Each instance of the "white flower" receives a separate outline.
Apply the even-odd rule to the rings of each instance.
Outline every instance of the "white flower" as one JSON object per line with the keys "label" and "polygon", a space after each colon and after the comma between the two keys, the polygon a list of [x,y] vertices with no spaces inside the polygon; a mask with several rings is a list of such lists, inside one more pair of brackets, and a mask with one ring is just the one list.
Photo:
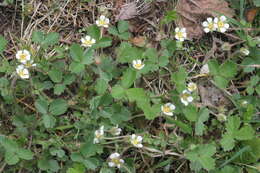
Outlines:
{"label": "white flower", "polygon": [[102,27],[103,27],[107,28],[109,24],[109,19],[107,18],[103,15],[101,15],[97,21],[96,19],[96,22],[97,26]]}
{"label": "white flower", "polygon": [[30,61],[25,61],[27,62],[23,63],[26,68],[35,67],[36,65],[33,60],[28,60]]}
{"label": "white flower", "polygon": [[120,127],[119,129],[117,124],[115,128],[114,126],[111,130],[111,132],[112,134],[118,136],[116,135],[121,135],[119,134],[123,131],[122,130]]}
{"label": "white flower", "polygon": [[240,52],[246,56],[250,54],[250,51],[248,49],[244,48],[240,48]]}
{"label": "white flower", "polygon": [[164,114],[169,116],[173,116],[173,112],[175,109],[175,105],[174,105],[171,103],[167,103],[161,106],[161,110]]}
{"label": "white flower", "polygon": [[29,73],[28,69],[25,68],[24,65],[19,65],[18,67],[17,65],[16,71],[19,76],[23,79],[28,79],[29,77]]}
{"label": "white flower", "polygon": [[95,132],[95,137],[93,142],[94,144],[99,143],[102,138],[103,138],[104,134],[104,126],[102,126],[97,130]]}
{"label": "white flower", "polygon": [[142,142],[143,138],[141,136],[137,136],[134,134],[132,134],[131,137],[130,141],[132,145],[133,143],[133,145],[138,148],[142,148],[143,147]]}
{"label": "white flower", "polygon": [[186,28],[181,28],[177,27],[176,29],[175,27],[175,38],[180,41],[184,41],[187,37]]}
{"label": "white flower", "polygon": [[202,23],[202,25],[204,28],[204,32],[208,33],[209,32],[215,31],[217,29],[217,25],[214,23],[213,19],[209,17],[210,18],[206,18],[208,19]]}
{"label": "white flower", "polygon": [[214,18],[214,22],[216,25],[217,30],[223,33],[226,32],[226,31],[229,27],[229,25],[226,20],[226,17],[224,16],[220,16],[222,17],[216,18],[218,17]]}
{"label": "white flower", "polygon": [[208,74],[209,73],[209,69],[208,64],[204,64],[200,70],[200,74]]}
{"label": "white flower", "polygon": [[196,83],[190,82],[187,87],[187,88],[190,92],[194,92],[193,91],[197,90],[197,85],[195,84]]}
{"label": "white flower", "polygon": [[81,39],[82,46],[86,47],[90,47],[97,42],[96,41],[94,38],[92,38],[88,35],[82,38]]}
{"label": "white flower", "polygon": [[27,50],[19,50],[16,54],[16,59],[17,59],[22,63],[27,63],[25,62],[30,60],[30,56],[31,56],[29,51]]}
{"label": "white flower", "polygon": [[136,60],[133,60],[132,63],[132,65],[135,69],[140,70],[146,65],[139,59]]}
{"label": "white flower", "polygon": [[124,160],[120,158],[120,154],[118,153],[113,153],[109,156],[109,160],[110,160],[108,163],[109,167],[115,167],[120,168],[123,163],[124,165]]}
{"label": "white flower", "polygon": [[242,106],[246,106],[248,103],[249,102],[245,100],[244,99],[241,103]]}
{"label": "white flower", "polygon": [[193,97],[192,97],[190,92],[188,90],[184,90],[181,95],[180,98],[181,96],[181,102],[186,106],[191,102],[193,101]]}

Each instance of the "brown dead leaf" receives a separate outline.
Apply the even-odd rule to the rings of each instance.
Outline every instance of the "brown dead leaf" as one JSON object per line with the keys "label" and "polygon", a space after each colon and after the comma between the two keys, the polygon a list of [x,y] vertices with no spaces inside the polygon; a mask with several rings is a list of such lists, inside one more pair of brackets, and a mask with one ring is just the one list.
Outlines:
{"label": "brown dead leaf", "polygon": [[246,11],[246,20],[251,23],[252,23],[256,16],[259,10],[259,8],[254,7]]}
{"label": "brown dead leaf", "polygon": [[137,37],[131,38],[130,41],[131,43],[139,47],[144,47],[146,44],[146,38],[143,36],[139,36]]}
{"label": "brown dead leaf", "polygon": [[228,3],[226,1],[222,0],[179,0],[177,6],[176,5],[176,10],[180,16],[178,20],[177,21],[177,25],[180,27],[185,27],[187,31],[187,35],[189,39],[196,38],[200,38],[203,34],[203,29],[201,23],[208,17],[214,17],[218,16],[219,13],[224,15],[228,17],[232,17],[234,15],[234,11],[228,7]]}
{"label": "brown dead leaf", "polygon": [[217,108],[218,107],[223,106],[228,107],[232,106],[232,104],[225,96],[222,91],[221,91],[217,88],[209,83],[204,81],[205,82],[200,82],[198,86],[200,98],[201,98],[201,102],[206,106],[212,106]]}
{"label": "brown dead leaf", "polygon": [[131,3],[126,4],[122,6],[119,13],[116,17],[116,21],[121,20],[127,20],[133,18],[138,14],[137,9],[136,3],[135,2],[131,2]]}

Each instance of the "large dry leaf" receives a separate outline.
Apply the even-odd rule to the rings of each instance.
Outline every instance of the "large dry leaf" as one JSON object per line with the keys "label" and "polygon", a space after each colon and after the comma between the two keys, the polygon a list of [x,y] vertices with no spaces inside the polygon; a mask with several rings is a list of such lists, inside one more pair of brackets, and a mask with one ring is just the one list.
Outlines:
{"label": "large dry leaf", "polygon": [[215,17],[219,15],[220,14],[222,14],[228,17],[232,17],[234,15],[234,11],[228,7],[228,3],[226,1],[222,0],[179,0],[176,9],[180,17],[177,21],[177,25],[180,27],[185,27],[187,30],[188,38],[192,39],[193,38],[199,38],[201,37],[203,33],[202,22],[208,17]]}
{"label": "large dry leaf", "polygon": [[201,100],[202,104],[206,106],[220,107],[221,106],[229,107],[233,105],[232,104],[219,89],[211,85],[210,83],[203,81],[198,84],[199,93]]}
{"label": "large dry leaf", "polygon": [[131,2],[133,3],[129,3],[122,6],[119,13],[116,17],[117,22],[119,20],[127,20],[133,18],[138,14],[137,7],[135,2]]}

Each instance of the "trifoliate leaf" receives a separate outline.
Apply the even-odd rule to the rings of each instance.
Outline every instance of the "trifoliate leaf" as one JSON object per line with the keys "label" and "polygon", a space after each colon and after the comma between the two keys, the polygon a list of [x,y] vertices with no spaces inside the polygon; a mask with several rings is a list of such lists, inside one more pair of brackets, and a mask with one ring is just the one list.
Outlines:
{"label": "trifoliate leaf", "polygon": [[212,158],[212,156],[216,153],[216,149],[215,145],[211,144],[201,144],[194,149],[185,153],[185,155],[190,161],[194,162],[196,161],[200,163],[204,169],[209,170],[213,170],[215,167],[215,159]]}

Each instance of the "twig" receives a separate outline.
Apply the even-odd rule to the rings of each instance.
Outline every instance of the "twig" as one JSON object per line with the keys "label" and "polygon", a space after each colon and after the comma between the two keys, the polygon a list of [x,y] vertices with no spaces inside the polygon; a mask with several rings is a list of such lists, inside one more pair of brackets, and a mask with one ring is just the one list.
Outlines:
{"label": "twig", "polygon": [[6,165],[6,163],[4,163],[0,169],[0,173],[2,173],[3,172]]}

